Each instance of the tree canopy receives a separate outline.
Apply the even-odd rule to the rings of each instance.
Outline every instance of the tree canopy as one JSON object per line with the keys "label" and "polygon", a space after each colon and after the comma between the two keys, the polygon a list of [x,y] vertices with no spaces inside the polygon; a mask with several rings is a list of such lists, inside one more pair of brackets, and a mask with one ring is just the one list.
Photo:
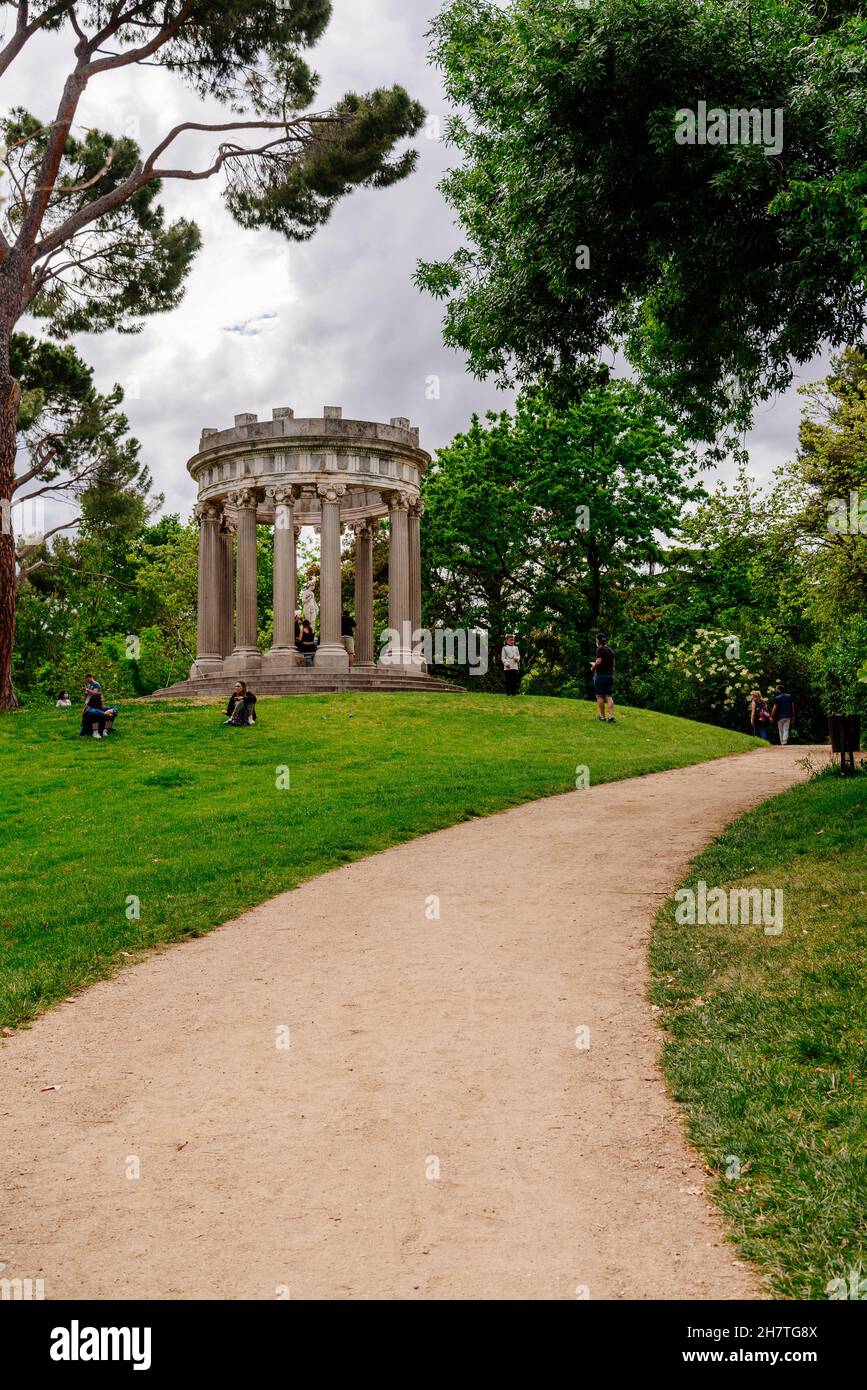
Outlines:
{"label": "tree canopy", "polygon": [[559,408],[544,392],[527,393],[519,399],[514,416],[489,414],[486,424],[474,417],[470,430],[439,451],[425,485],[424,555],[431,568],[431,604],[436,616],[459,614],[461,623],[489,628],[494,646],[512,629],[526,633],[552,664],[563,663],[573,671],[596,626],[613,623],[622,611],[623,596],[635,576],[662,558],[662,538],[677,531],[683,504],[700,495],[695,462],[676,432],[658,415],[655,401],[634,384],[615,380],[598,383],[568,409]]}
{"label": "tree canopy", "polygon": [[[567,396],[586,381],[585,367],[605,345],[617,346],[700,440],[713,441],[726,423],[745,429],[754,404],[789,384],[793,362],[806,362],[823,342],[859,341],[864,323],[867,258],[867,21],[860,3],[766,0],[595,0],[587,7],[570,0],[451,0],[432,25],[432,52],[455,110],[447,132],[461,160],[440,185],[464,232],[465,244],[445,260],[420,264],[418,282],[446,302],[445,339],[467,353],[473,372],[526,383],[537,378],[560,383]],[[689,144],[677,140],[678,111],[695,111],[705,108],[779,117],[780,152],[746,139]]]}

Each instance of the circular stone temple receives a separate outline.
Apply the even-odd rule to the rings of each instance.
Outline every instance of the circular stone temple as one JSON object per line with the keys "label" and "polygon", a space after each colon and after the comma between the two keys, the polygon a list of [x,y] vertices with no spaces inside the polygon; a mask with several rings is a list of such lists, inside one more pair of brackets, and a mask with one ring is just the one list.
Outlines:
{"label": "circular stone temple", "polygon": [[[195,514],[199,523],[197,655],[188,679],[159,694],[216,693],[240,678],[264,693],[292,693],[349,688],[392,689],[457,689],[427,676],[423,662],[413,658],[410,635],[421,628],[420,479],[430,460],[408,418],[394,417],[388,425],[343,419],[340,407],[325,407],[321,418],[296,419],[290,407],[274,408],[271,421],[259,421],[254,414],[237,414],[232,429],[203,428],[199,449],[186,466],[199,491]],[[294,646],[297,581],[296,546],[301,526],[314,526],[320,533],[319,642],[311,669]],[[374,657],[372,544],[375,530],[386,519],[389,525],[388,627],[400,636],[384,661]],[[257,524],[274,527],[273,644],[263,653],[257,646]],[[341,636],[341,535],[350,526],[356,537],[355,610],[355,658],[352,667]]]}

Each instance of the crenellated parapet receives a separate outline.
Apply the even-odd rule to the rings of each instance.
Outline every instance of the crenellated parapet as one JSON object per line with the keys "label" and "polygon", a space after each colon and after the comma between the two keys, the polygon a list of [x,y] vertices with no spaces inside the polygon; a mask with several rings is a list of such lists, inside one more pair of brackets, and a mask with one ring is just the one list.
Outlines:
{"label": "crenellated parapet", "polygon": [[431,458],[419,445],[419,432],[406,417],[393,417],[388,424],[343,418],[341,407],[325,406],[321,417],[296,418],[290,406],[274,408],[271,420],[259,421],[255,413],[236,414],[233,427],[221,430],[211,427],[202,430],[199,449],[186,466],[196,484],[199,504],[210,503],[221,506],[230,518],[235,508],[234,495],[255,489],[258,521],[268,523],[274,520],[274,490],[288,487],[297,488],[295,510],[298,524],[317,525],[322,487],[341,487],[340,524],[388,514],[387,493],[401,493],[409,506],[419,498],[420,482]]}

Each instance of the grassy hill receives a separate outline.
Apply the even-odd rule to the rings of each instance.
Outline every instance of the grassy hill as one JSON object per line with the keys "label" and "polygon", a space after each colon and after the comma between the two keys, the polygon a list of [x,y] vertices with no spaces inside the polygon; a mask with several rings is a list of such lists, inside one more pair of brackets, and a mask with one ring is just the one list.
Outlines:
{"label": "grassy hill", "polygon": [[48,1004],[103,975],[135,951],[206,931],[249,907],[326,870],[437,828],[575,787],[576,767],[586,766],[591,784],[685,765],[751,748],[757,741],[736,733],[639,710],[621,709],[617,725],[598,724],[594,704],[555,699],[476,696],[350,694],[261,701],[257,728],[224,728],[220,710],[213,705],[142,703],[126,705],[109,740],[79,739],[77,710],[28,711],[0,717],[0,1025],[19,1025]]}

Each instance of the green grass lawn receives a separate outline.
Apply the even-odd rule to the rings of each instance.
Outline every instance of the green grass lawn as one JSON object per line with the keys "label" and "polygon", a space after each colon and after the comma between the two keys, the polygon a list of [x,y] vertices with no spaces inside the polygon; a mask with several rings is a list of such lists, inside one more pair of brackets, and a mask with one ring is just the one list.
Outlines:
{"label": "green grass lawn", "polygon": [[734,823],[693,863],[685,885],[782,888],[784,916],[782,935],[766,936],[762,926],[687,926],[675,924],[673,903],[662,910],[651,946],[652,993],[668,1035],[664,1062],[672,1091],[687,1108],[689,1131],[715,1177],[712,1188],[743,1255],[755,1262],[778,1298],[826,1299],[830,1279],[849,1279],[853,1267],[867,1277],[867,1001],[864,988],[867,944],[867,774],[844,780],[823,775],[778,797]]}
{"label": "green grass lawn", "polygon": [[[564,700],[483,696],[345,694],[261,701],[257,728],[225,728],[217,706],[188,703],[145,702],[126,705],[109,740],[79,739],[76,709],[0,715],[0,1025],[19,1025],[45,1006],[104,974],[127,953],[206,931],[243,910],[328,869],[456,822],[574,787],[577,765],[586,765],[592,783],[675,767],[748,749],[757,741],[732,732],[629,708],[613,727],[595,722],[595,705]],[[133,896],[140,900],[140,918],[127,918]],[[280,768],[288,768],[290,786],[277,788]]]}

